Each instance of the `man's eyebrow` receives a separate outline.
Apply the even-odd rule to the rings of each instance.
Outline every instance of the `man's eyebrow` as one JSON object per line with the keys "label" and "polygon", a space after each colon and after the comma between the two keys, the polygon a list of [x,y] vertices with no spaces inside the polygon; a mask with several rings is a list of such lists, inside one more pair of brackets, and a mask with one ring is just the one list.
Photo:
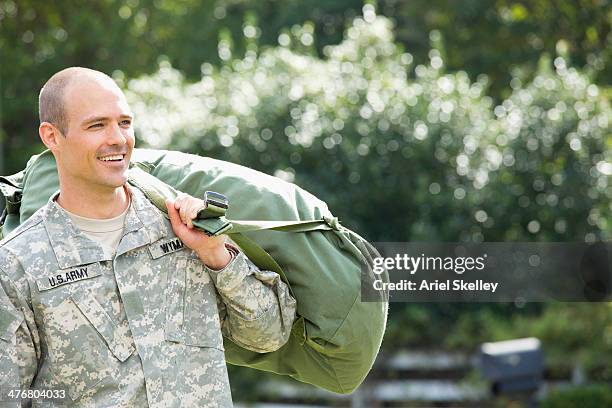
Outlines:
{"label": "man's eyebrow", "polygon": [[[86,125],[95,122],[102,121],[106,121],[110,119],[109,117],[101,116],[96,116],[94,117],[86,118],[82,123],[82,125]],[[133,120],[133,115],[131,114],[123,114],[119,116],[122,119],[129,118],[127,119]]]}
{"label": "man's eyebrow", "polygon": [[94,122],[100,121],[104,121],[108,120],[108,117],[101,116],[97,116],[95,117],[90,117],[85,119],[82,123],[84,125]]}

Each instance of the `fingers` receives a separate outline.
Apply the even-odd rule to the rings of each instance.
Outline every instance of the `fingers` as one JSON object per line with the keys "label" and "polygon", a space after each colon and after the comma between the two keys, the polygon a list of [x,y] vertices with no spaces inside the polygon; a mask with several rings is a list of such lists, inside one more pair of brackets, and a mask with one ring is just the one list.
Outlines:
{"label": "fingers", "polygon": [[186,225],[189,229],[193,228],[192,220],[196,218],[199,211],[203,208],[205,208],[205,204],[203,200],[198,199],[182,193],[180,193],[174,203],[174,209],[178,210],[178,214],[182,223]]}
{"label": "fingers", "polygon": [[206,258],[220,252],[219,248],[224,246],[226,239],[225,235],[209,237],[196,229],[190,229],[181,217],[181,210],[187,215],[189,221],[196,216],[199,209],[203,207],[203,201],[195,199],[192,197],[187,198],[183,197],[174,201],[170,200],[165,201],[172,228],[177,237],[188,247],[194,250],[207,265],[211,262],[215,262],[214,258]]}
{"label": "fingers", "polygon": [[187,225],[188,228],[192,228],[190,220],[187,213],[188,208],[188,196],[180,192],[174,203],[174,207],[178,210],[179,217],[183,224]]}
{"label": "fingers", "polygon": [[175,229],[178,227],[183,226],[183,223],[181,221],[178,211],[175,206],[176,202],[167,199],[165,202],[168,210],[168,215],[170,219],[170,221],[172,225]]}

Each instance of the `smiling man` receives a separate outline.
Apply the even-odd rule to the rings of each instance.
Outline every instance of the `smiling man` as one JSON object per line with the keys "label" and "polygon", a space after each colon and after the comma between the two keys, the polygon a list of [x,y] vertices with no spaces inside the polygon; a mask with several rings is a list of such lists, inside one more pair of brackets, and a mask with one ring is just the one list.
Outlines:
{"label": "smiling man", "polygon": [[57,402],[46,400],[46,406],[172,407],[176,406],[213,407],[232,406],[223,348],[222,334],[245,348],[262,353],[276,350],[287,341],[295,315],[295,301],[277,273],[260,270],[223,236],[209,237],[193,229],[191,222],[205,202],[186,195],[167,203],[170,222],[144,197],[143,193],[127,182],[128,165],[134,145],[133,116],[124,95],[111,78],[102,73],[77,66],[56,73],[44,86],[40,94],[40,138],[56,157],[61,190],[42,208],[0,243],[0,400],[19,406],[19,397],[31,396],[35,406],[48,396],[58,398]]}

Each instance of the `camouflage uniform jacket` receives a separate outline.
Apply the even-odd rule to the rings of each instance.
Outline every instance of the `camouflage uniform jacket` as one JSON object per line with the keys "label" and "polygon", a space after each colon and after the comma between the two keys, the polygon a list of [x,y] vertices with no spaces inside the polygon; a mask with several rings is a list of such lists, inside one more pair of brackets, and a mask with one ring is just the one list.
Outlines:
{"label": "camouflage uniform jacket", "polygon": [[114,259],[106,258],[100,246],[83,235],[53,199],[0,243],[0,387],[48,389],[65,389],[68,397],[63,403],[70,406],[121,407],[229,407],[232,403],[223,348],[222,334],[245,348],[259,352],[269,352],[281,347],[288,339],[295,314],[295,301],[277,273],[260,270],[236,249],[232,261],[221,271],[210,270],[174,234],[170,224],[139,190],[131,187],[132,202],[126,216],[125,229]]}

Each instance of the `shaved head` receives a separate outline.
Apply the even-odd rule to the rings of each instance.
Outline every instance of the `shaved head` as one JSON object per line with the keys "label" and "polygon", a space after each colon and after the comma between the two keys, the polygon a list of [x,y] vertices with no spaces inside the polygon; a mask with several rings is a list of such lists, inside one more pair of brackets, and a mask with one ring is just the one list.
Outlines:
{"label": "shaved head", "polygon": [[71,67],[58,72],[49,79],[40,92],[39,103],[40,124],[38,129],[41,140],[54,156],[56,161],[61,192],[57,203],[79,210],[84,214],[96,213],[96,199],[81,201],[88,194],[92,197],[113,196],[126,198],[126,192],[122,189],[127,180],[129,164],[135,141],[132,112],[124,94],[117,84],[107,75],[101,72],[81,67]]}
{"label": "shaved head", "polygon": [[86,80],[92,80],[98,82],[109,82],[118,88],[114,81],[107,75],[99,71],[81,67],[70,67],[56,73],[47,81],[41,90],[39,97],[39,118],[41,123],[48,122],[57,127],[63,135],[66,135],[69,127],[67,110],[65,98],[66,91],[72,84]]}

